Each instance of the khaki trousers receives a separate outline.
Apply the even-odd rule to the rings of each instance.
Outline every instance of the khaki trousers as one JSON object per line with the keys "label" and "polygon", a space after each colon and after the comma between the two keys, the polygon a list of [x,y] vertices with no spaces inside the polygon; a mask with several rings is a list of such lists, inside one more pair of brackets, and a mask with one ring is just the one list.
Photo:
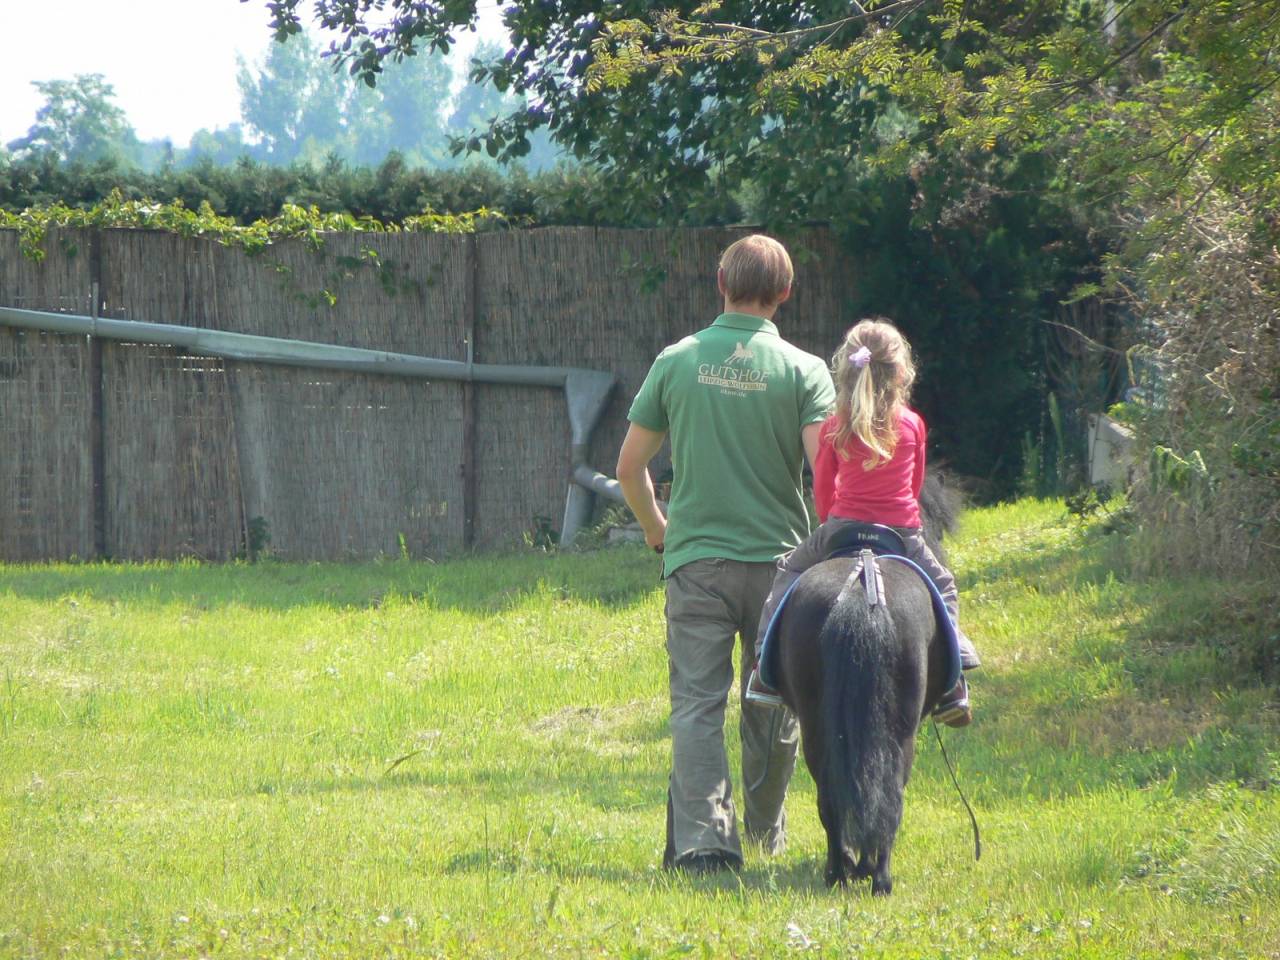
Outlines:
{"label": "khaki trousers", "polygon": [[734,685],[733,650],[736,636],[742,640],[738,673],[745,831],[749,839],[762,843],[768,852],[780,852],[785,842],[785,794],[794,768],[799,735],[798,724],[792,713],[742,700],[741,693],[752,668],[760,611],[774,579],[774,563],[749,563],[719,558],[693,561],[675,570],[666,580],[667,643],[671,700],[672,771],[670,778],[666,866],[692,853],[724,852],[740,863],[742,858],[724,739],[724,717],[730,690]]}

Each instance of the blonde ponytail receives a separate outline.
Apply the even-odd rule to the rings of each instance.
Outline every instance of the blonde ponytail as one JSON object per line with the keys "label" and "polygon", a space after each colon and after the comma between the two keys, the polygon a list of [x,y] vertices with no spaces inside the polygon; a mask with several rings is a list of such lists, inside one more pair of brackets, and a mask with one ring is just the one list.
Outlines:
{"label": "blonde ponytail", "polygon": [[863,462],[864,469],[869,470],[892,459],[898,443],[898,422],[900,408],[908,402],[915,375],[910,346],[896,327],[882,317],[861,321],[848,332],[832,359],[832,374],[837,390],[836,412],[839,420],[832,440],[840,455],[847,458],[849,444],[855,436],[871,451],[871,457]]}

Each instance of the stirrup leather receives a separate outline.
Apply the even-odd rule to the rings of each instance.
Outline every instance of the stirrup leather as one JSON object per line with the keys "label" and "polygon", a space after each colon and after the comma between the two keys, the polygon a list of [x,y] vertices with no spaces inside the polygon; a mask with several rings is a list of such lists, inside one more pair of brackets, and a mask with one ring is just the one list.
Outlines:
{"label": "stirrup leather", "polygon": [[885,603],[885,597],[882,573],[872,550],[865,547],[859,554],[860,573],[864,583],[869,608]]}

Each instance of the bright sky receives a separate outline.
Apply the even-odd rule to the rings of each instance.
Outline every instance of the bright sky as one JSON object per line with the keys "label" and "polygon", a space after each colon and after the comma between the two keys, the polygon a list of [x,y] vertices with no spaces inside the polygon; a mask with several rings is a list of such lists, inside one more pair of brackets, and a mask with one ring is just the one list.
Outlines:
{"label": "bright sky", "polygon": [[[0,32],[6,40],[0,59],[0,145],[26,134],[44,100],[30,82],[72,78],[78,74],[101,73],[114,88],[117,101],[141,140],[171,138],[176,145],[185,146],[196,129],[224,127],[239,119],[239,93],[236,85],[237,53],[251,64],[262,61],[271,38],[266,0],[53,0],[0,0]],[[496,2],[481,0],[482,30],[487,37],[501,37]],[[466,52],[474,43],[474,35],[460,36],[458,47]]]}

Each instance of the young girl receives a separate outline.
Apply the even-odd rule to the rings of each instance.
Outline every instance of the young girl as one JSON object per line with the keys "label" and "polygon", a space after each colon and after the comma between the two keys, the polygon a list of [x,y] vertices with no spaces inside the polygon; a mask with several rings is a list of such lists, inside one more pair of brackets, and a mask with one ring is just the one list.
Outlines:
{"label": "young girl", "polygon": [[[976,650],[958,626],[958,596],[954,577],[937,559],[922,538],[919,497],[925,473],[926,429],[922,417],[907,405],[915,374],[909,343],[892,324],[880,318],[861,321],[848,332],[832,360],[832,374],[837,390],[836,411],[823,423],[814,470],[814,494],[820,527],[778,564],[778,573],[762,613],[756,653],[783,593],[805,570],[828,557],[833,536],[849,522],[875,523],[893,527],[902,538],[908,555],[935,580],[958,631],[963,670],[980,665]],[[952,726],[966,726],[972,719],[964,677],[935,708],[934,717]],[[751,674],[745,696],[755,702],[781,704],[780,696],[760,680],[757,666]]]}

